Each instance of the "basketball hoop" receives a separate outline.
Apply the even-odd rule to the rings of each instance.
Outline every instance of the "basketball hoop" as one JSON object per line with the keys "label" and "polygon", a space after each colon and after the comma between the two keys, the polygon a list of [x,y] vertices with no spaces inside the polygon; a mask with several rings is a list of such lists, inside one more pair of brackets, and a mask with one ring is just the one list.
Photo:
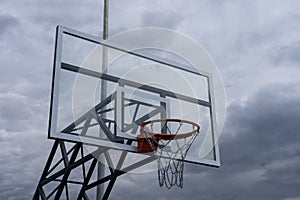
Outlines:
{"label": "basketball hoop", "polygon": [[138,143],[138,152],[145,153],[156,153],[158,166],[158,174],[159,184],[161,187],[164,185],[169,189],[176,185],[181,188],[183,187],[183,178],[184,160],[187,154],[187,153],[200,130],[200,126],[193,122],[186,120],[170,118],[160,119],[143,122],[140,126],[141,128],[140,133],[137,137]]}

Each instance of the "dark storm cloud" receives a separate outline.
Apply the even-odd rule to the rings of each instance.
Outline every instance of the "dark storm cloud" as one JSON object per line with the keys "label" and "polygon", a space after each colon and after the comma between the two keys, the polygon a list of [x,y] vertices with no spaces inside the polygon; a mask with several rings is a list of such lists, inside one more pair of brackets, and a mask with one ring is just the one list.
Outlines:
{"label": "dark storm cloud", "polygon": [[[219,170],[227,173],[220,176],[232,176],[237,176],[237,181],[231,188],[227,188],[229,192],[235,188],[241,192],[248,193],[247,197],[242,194],[236,193],[236,199],[282,199],[286,198],[299,197],[300,193],[297,189],[300,183],[298,178],[300,174],[299,168],[300,164],[300,152],[298,148],[300,144],[300,138],[298,129],[300,116],[299,93],[296,85],[272,85],[262,88],[242,105],[234,104],[229,107],[229,114],[223,143],[222,143],[224,159],[224,169]],[[247,174],[251,175],[252,171],[252,175],[247,178]],[[244,185],[249,187],[242,188]]]}
{"label": "dark storm cloud", "polygon": [[[243,142],[250,141],[257,144],[257,146],[251,145],[247,145],[249,152],[262,152],[256,156],[258,157],[263,156],[267,149],[271,150],[276,149],[279,147],[290,145],[294,142],[298,142],[299,136],[296,129],[299,118],[299,93],[295,85],[289,85],[285,86],[281,85],[275,85],[275,86],[262,89],[255,95],[255,99],[251,98],[245,102],[245,105],[231,105],[228,109],[232,109],[231,113],[239,113],[239,115],[235,114],[228,117],[237,123],[235,123],[228,128],[232,129],[232,133],[231,138],[233,139],[237,138],[242,139],[243,137]],[[237,143],[237,145],[241,145],[245,143]]]}

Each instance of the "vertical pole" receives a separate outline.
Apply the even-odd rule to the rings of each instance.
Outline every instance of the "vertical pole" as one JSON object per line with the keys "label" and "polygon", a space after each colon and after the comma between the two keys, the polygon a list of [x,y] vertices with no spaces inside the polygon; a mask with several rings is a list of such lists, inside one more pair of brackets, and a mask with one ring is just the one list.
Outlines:
{"label": "vertical pole", "polygon": [[[103,22],[103,39],[106,40],[107,40],[108,36],[108,16],[109,4],[109,0],[104,0]],[[98,180],[99,180],[105,176],[105,167],[104,165],[105,159],[103,155],[104,154],[100,154],[97,170],[97,174]],[[103,46],[102,53],[102,73],[104,73],[106,72],[107,64],[107,49],[104,47]],[[105,99],[107,95],[107,84],[105,80],[102,80],[101,83],[101,95],[100,99],[101,101]],[[96,195],[98,200],[101,200],[104,192],[104,186],[105,185],[101,184],[97,186],[97,195]],[[100,137],[104,135],[101,129],[100,132]],[[105,118],[105,113],[100,117]]]}
{"label": "vertical pole", "polygon": [[104,9],[103,24],[103,38],[104,40],[108,39],[108,14],[109,4],[109,0],[104,0]]}

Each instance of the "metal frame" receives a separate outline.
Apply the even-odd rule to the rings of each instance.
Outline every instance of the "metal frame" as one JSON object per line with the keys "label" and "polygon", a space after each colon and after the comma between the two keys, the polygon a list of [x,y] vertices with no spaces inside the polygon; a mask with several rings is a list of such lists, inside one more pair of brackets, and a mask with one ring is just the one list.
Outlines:
{"label": "metal frame", "polygon": [[[139,97],[147,99],[155,100],[156,102],[160,102],[160,106],[151,105],[136,101],[135,103],[136,107],[134,115],[132,121],[134,123],[137,125],[144,121],[146,121],[142,118],[136,121],[136,115],[138,111],[140,105],[148,106],[156,108],[151,115],[160,114],[160,118],[164,118],[168,116],[169,116],[169,100],[160,96],[152,94],[146,93],[144,93],[138,90],[136,90],[122,86],[118,86],[117,89],[116,110],[116,121],[117,127],[116,136],[119,137],[123,137],[121,138],[136,140],[136,137],[134,136],[129,135],[124,129],[124,116],[125,110],[124,112],[125,107],[124,102],[125,104],[125,94],[130,94],[135,93],[132,95]],[[166,104],[166,107],[161,106]]]}
{"label": "metal frame", "polygon": [[[214,111],[215,107],[214,102],[213,86],[211,74],[195,71],[186,66],[179,66],[170,64],[165,61],[159,60],[122,49],[114,45],[102,41],[98,38],[63,26],[57,26],[55,56],[53,75],[52,86],[50,117],[48,137],[52,139],[59,139],[76,142],[81,142],[86,144],[93,145],[125,151],[132,152],[136,152],[136,146],[129,145],[124,142],[123,144],[94,138],[80,137],[70,134],[63,134],[55,130],[56,126],[58,103],[59,88],[60,70],[67,70],[108,81],[116,83],[122,86],[128,86],[138,88],[141,90],[149,91],[157,94],[162,97],[169,97],[191,102],[210,108],[210,117],[212,133],[212,137],[214,145],[214,160],[203,159],[199,160],[198,158],[191,156],[186,156],[186,162],[207,165],[216,167],[220,166],[220,159],[218,143],[216,141],[216,117]],[[98,72],[72,65],[68,63],[62,63],[61,61],[63,33],[65,34],[85,40],[114,49],[118,50],[122,52],[143,58],[181,70],[206,77],[208,81],[208,91],[209,101],[197,99],[179,94],[175,94],[169,91],[149,86],[112,76],[107,74],[103,74]],[[161,101],[165,105],[168,103]]]}
{"label": "metal frame", "polygon": [[[77,188],[76,199],[82,199],[89,200],[89,191],[94,188],[96,188],[100,185],[106,186],[102,199],[104,200],[109,198],[109,196],[118,177],[151,162],[155,160],[154,156],[142,159],[137,162],[125,167],[123,167],[124,162],[128,153],[123,151],[116,163],[112,163],[109,148],[100,148],[92,153],[86,154],[85,155],[82,143],[70,143],[73,144],[68,150],[67,142],[57,139],[54,143],[48,159],[41,177],[33,197],[33,200],[37,200],[42,199],[42,200],[53,199],[58,200],[62,198],[67,200],[71,199],[71,192],[75,186],[80,187],[80,191]],[[97,172],[96,165],[98,161],[96,158],[101,155],[104,155],[107,165],[102,165],[108,168],[109,173],[101,178],[96,180],[92,178]],[[75,179],[70,176],[71,172],[77,169],[80,169],[81,175],[79,179]]]}

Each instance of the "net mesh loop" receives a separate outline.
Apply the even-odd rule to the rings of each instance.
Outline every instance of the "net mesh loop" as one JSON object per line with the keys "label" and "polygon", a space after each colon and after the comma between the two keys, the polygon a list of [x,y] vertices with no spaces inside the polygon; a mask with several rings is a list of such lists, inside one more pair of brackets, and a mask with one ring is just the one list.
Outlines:
{"label": "net mesh loop", "polygon": [[199,133],[200,129],[199,125],[193,122],[185,120],[168,118],[169,119],[161,119],[148,121],[141,124],[141,133],[142,137],[148,144],[150,150],[144,150],[147,152],[154,152],[157,157],[158,173],[159,186],[164,186],[170,190],[174,185],[180,188],[183,188],[183,180],[184,160],[192,144]]}

